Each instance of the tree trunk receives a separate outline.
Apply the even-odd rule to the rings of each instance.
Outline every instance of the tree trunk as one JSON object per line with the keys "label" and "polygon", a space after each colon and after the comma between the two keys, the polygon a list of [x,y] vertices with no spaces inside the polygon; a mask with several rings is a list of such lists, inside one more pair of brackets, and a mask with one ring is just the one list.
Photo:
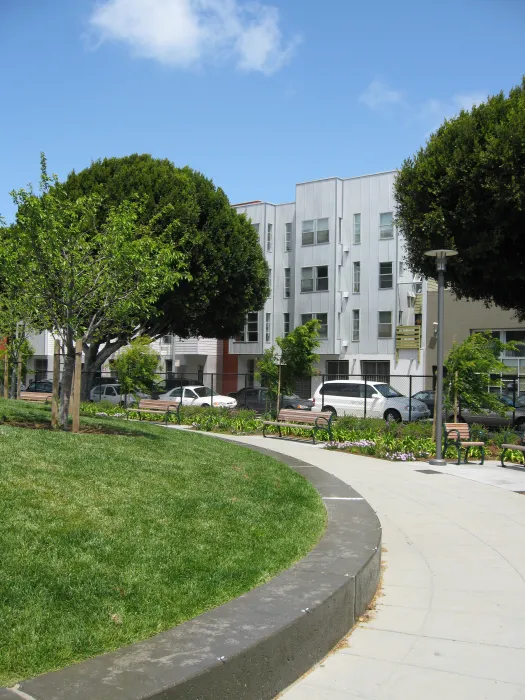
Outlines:
{"label": "tree trunk", "polygon": [[67,430],[68,426],[68,421],[69,407],[71,396],[74,365],[75,357],[75,349],[71,339],[68,336],[68,342],[66,343],[64,361],[62,380],[62,387],[60,400],[59,423],[64,430]]}
{"label": "tree trunk", "polygon": [[81,397],[82,401],[88,401],[95,379],[95,374],[99,371],[106,360],[119,349],[128,343],[128,339],[120,339],[107,344],[100,349],[100,343],[93,343],[89,345],[84,344],[84,369],[82,381]]}
{"label": "tree trunk", "polygon": [[453,410],[454,422],[457,423],[458,421],[458,395],[457,386],[458,376],[458,372],[456,372],[453,387]]}

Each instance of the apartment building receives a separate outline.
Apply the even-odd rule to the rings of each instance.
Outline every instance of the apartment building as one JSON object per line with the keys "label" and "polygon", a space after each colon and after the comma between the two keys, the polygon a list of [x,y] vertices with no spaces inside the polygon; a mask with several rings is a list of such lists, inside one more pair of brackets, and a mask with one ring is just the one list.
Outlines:
{"label": "apartment building", "polygon": [[393,224],[394,207],[393,184],[397,172],[391,171],[349,179],[332,178],[297,184],[295,202],[277,205],[260,201],[237,204],[235,208],[249,218],[257,232],[269,266],[271,293],[262,311],[248,314],[245,327],[228,345],[229,365],[241,373],[252,374],[257,358],[281,336],[314,317],[321,321],[320,371],[330,375],[363,373],[380,376],[423,375],[425,366],[426,328],[424,323],[426,282],[414,276],[404,265],[404,244],[402,235]]}

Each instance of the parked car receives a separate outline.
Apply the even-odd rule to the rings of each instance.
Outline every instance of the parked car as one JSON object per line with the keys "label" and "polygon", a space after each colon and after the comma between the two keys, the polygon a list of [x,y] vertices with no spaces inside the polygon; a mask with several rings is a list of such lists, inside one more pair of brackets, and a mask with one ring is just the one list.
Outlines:
{"label": "parked car", "polygon": [[[314,405],[311,410],[318,413],[322,410],[329,411],[337,415],[348,415],[361,417],[365,416],[365,404],[367,417],[383,418],[388,421],[409,421],[409,398],[402,395],[387,383],[374,381],[354,380],[334,380],[325,382],[319,386],[314,395]],[[428,408],[423,402],[413,398],[411,404],[410,420],[417,420],[430,418],[430,412]]]}
{"label": "parked car", "polygon": [[[501,395],[497,398],[510,409],[503,415],[491,411],[473,412],[466,407],[460,407],[460,413],[457,420],[471,424],[475,423],[483,425],[487,427],[509,427],[516,426],[521,430],[525,430],[525,401],[521,407],[517,401],[515,409],[512,403],[512,399],[506,395]],[[418,392],[413,395],[413,399],[422,400],[429,408],[432,415],[434,414],[435,392],[432,390]],[[453,421],[453,416],[450,411],[443,412],[443,416],[449,422]]]}
{"label": "parked car", "polygon": [[[260,412],[272,410],[276,408],[276,400],[270,401],[267,388],[256,388],[250,387],[241,389],[239,391],[229,394],[229,396],[235,398],[239,407],[243,407]],[[304,399],[295,394],[289,395],[281,395],[280,404],[280,408],[302,410],[311,410],[314,402],[310,399]]]}
{"label": "parked car", "polygon": [[174,400],[174,404],[182,402],[183,405],[189,405],[205,407],[211,407],[209,406],[220,407],[233,408],[237,406],[237,400],[231,397],[221,395],[202,385],[191,385],[193,386],[178,387],[167,392],[158,397],[162,400]]}
{"label": "parked car", "polygon": [[178,378],[170,378],[168,379],[163,379],[159,381],[154,383],[151,393],[151,397],[154,399],[159,399],[161,395],[162,395],[177,387],[195,385],[195,380],[190,379]]}
{"label": "parked car", "polygon": [[103,401],[108,401],[113,404],[118,405],[124,405],[131,406],[137,404],[137,398],[148,398],[148,395],[142,392],[136,392],[137,396],[130,394],[126,395],[121,393],[121,386],[118,384],[102,384],[93,388],[90,393],[90,399],[92,402]]}
{"label": "parked car", "polygon": [[53,389],[53,385],[52,381],[45,379],[47,380],[32,380],[28,385],[25,391],[30,392],[35,392],[52,393]]}

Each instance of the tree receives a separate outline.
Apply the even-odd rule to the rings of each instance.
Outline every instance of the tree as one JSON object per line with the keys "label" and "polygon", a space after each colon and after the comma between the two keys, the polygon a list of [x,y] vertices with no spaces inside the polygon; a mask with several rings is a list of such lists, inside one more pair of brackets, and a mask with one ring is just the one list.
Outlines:
{"label": "tree", "polygon": [[515,310],[521,321],[525,319],[525,185],[525,77],[521,85],[511,90],[508,97],[502,93],[444,123],[429,139],[426,145],[413,157],[406,160],[396,180],[397,221],[406,239],[407,263],[412,270],[428,277],[435,277],[435,261],[424,256],[424,252],[430,249],[451,248],[458,251],[459,256],[451,260],[447,272],[448,283],[457,296],[496,304],[502,308]]}
{"label": "tree", "polygon": [[[261,309],[268,295],[268,269],[255,230],[244,215],[239,215],[231,206],[224,192],[201,174],[187,167],[177,168],[168,160],[155,159],[148,155],[136,155],[98,160],[79,173],[71,172],[65,183],[66,190],[75,197],[103,192],[105,196],[99,215],[103,221],[108,207],[115,207],[137,194],[144,202],[137,222],[147,226],[156,218],[152,231],[161,237],[169,227],[171,240],[186,256],[189,275],[164,293],[157,301],[153,310],[141,316],[134,335],[146,335],[154,339],[168,334],[225,338],[234,336],[244,324],[247,312]],[[114,352],[129,342],[132,335],[125,332],[106,334],[93,341],[85,350],[86,377],[91,377]],[[83,389],[84,396],[90,389],[86,384]]]}
{"label": "tree", "polygon": [[75,198],[54,178],[47,175],[45,158],[42,154],[40,196],[23,189],[12,193],[18,208],[16,224],[2,230],[0,246],[3,250],[2,290],[5,298],[14,299],[17,294],[26,295],[28,316],[38,318],[41,326],[53,332],[61,341],[64,353],[64,366],[60,404],[60,422],[63,427],[67,426],[75,352],[75,340],[82,339],[85,348],[109,336],[131,335],[144,317],[155,312],[155,304],[163,292],[174,287],[186,274],[184,254],[175,248],[171,239],[171,225],[152,235],[152,230],[169,205],[152,218],[149,227],[140,223],[141,202],[124,200],[115,206],[104,205],[101,194],[95,193]]}
{"label": "tree", "polygon": [[151,339],[145,336],[133,340],[129,347],[125,348],[114,360],[113,367],[117,374],[118,380],[126,396],[131,393],[137,390],[150,391],[159,365],[159,356],[151,346]]}
{"label": "tree", "polygon": [[501,380],[490,376],[508,371],[508,367],[498,359],[503,351],[516,349],[514,343],[503,343],[498,339],[493,337],[489,331],[484,333],[474,333],[460,344],[454,343],[445,362],[446,375],[444,381],[446,411],[453,410],[454,422],[458,420],[459,402],[474,413],[479,413],[485,410],[502,415],[508,410],[499,399],[497,394],[489,393],[489,386],[496,387],[501,385]]}
{"label": "tree", "polygon": [[316,371],[313,365],[320,360],[315,351],[320,345],[319,336],[320,322],[315,318],[297,327],[285,337],[277,337],[276,341],[279,351],[273,346],[265,351],[262,357],[257,363],[256,379],[261,382],[261,385],[267,387],[270,398],[275,400],[279,391],[278,387],[280,379],[281,394],[293,394],[297,380],[315,375]]}

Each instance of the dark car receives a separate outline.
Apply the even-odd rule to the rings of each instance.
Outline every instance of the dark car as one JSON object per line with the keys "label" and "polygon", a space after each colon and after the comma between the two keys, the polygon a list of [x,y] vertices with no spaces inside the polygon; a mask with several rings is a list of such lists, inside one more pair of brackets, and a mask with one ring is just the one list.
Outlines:
{"label": "dark car", "polygon": [[[460,409],[459,421],[470,424],[474,423],[484,425],[487,427],[510,427],[514,425],[520,429],[525,428],[525,408],[517,402],[516,407],[513,406],[511,397],[505,395],[501,395],[497,398],[510,410],[503,415],[490,411],[486,411],[474,413],[469,409],[465,407]],[[411,397],[424,402],[434,416],[435,391],[431,390],[418,392]],[[448,414],[447,419],[452,421],[452,416]]]}
{"label": "dark car", "polygon": [[29,392],[33,392],[52,393],[53,385],[52,381],[48,380],[32,380],[29,384],[25,391]]}
{"label": "dark car", "polygon": [[[237,400],[238,408],[246,408],[260,412],[264,412],[276,409],[276,400],[270,401],[267,388],[255,388],[251,387],[242,389],[229,395]],[[305,399],[293,394],[291,395],[281,395],[280,407],[286,409],[307,410],[311,410],[313,403],[310,399]]]}

